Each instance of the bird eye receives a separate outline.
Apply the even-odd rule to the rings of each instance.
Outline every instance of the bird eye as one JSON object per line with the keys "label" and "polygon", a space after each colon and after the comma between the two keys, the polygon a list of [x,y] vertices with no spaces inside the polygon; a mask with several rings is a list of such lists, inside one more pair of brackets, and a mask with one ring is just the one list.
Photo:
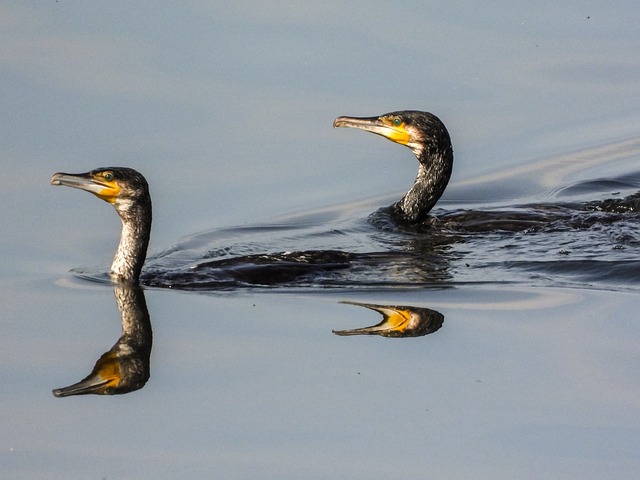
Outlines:
{"label": "bird eye", "polygon": [[402,125],[402,119],[399,117],[395,117],[392,122],[394,126],[398,127]]}
{"label": "bird eye", "polygon": [[107,181],[112,181],[114,178],[114,174],[110,172],[106,172],[105,174],[104,172],[103,178]]}

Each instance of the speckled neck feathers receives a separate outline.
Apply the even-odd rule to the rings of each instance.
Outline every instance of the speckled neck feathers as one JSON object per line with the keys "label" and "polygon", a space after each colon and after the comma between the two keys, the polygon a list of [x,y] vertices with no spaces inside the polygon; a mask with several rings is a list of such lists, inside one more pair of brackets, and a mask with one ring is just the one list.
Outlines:
{"label": "speckled neck feathers", "polygon": [[152,215],[150,198],[148,193],[135,201],[126,200],[117,201],[114,205],[122,220],[122,232],[119,245],[112,263],[110,274],[115,281],[133,282],[137,283],[140,274],[145,260],[150,237]]}

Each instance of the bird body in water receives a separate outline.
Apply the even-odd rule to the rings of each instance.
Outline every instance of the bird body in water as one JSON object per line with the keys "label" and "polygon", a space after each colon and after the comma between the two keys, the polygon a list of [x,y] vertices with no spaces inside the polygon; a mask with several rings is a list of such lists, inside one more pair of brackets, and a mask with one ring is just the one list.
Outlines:
{"label": "bird body in water", "polygon": [[380,135],[396,143],[409,147],[415,155],[419,163],[418,173],[413,185],[400,201],[390,206],[390,212],[397,224],[416,224],[423,221],[445,191],[452,173],[453,161],[453,149],[449,133],[441,120],[431,113],[419,111],[398,111],[374,117],[355,117],[341,116],[334,120],[334,127],[345,127],[361,129]]}
{"label": "bird body in water", "polygon": [[[200,262],[189,266],[187,271],[156,272],[144,281],[146,285],[185,289],[200,288],[226,288],[230,285],[267,285],[287,283],[323,271],[332,271],[347,268],[356,256],[347,252],[328,250],[273,253],[266,255],[262,254]],[[139,283],[150,239],[152,216],[152,207],[148,184],[143,175],[133,169],[124,167],[106,167],[79,174],[55,173],[51,179],[51,185],[61,185],[84,190],[113,205],[122,220],[122,230],[119,244],[109,272],[113,282]]]}
{"label": "bird body in water", "polygon": [[145,178],[134,169],[122,167],[109,167],[96,169],[89,172],[80,174],[58,173],[54,174],[51,179],[51,184],[67,186],[84,190],[113,205],[122,220],[122,231],[120,241],[110,269],[110,275],[115,282],[128,282],[137,283],[145,260],[150,238],[152,215],[152,207],[148,184]]}
{"label": "bird body in water", "polygon": [[[449,280],[447,246],[476,237],[478,232],[555,232],[589,228],[593,225],[616,222],[640,210],[640,197],[635,195],[622,199],[602,202],[537,204],[485,210],[459,210],[431,212],[446,188],[452,173],[453,151],[449,134],[443,123],[433,114],[417,111],[399,111],[376,117],[337,117],[333,126],[356,128],[375,133],[412,149],[419,163],[418,173],[412,186],[400,201],[376,212],[370,218],[370,222],[382,230],[399,230],[411,233],[427,233],[419,237],[385,237],[381,242],[377,232],[365,231],[365,240],[348,246],[323,243],[320,250],[290,250],[273,253],[258,252],[254,245],[201,251],[202,256],[186,260],[179,246],[157,256],[141,276],[150,236],[152,212],[148,183],[138,171],[121,167],[100,168],[84,174],[55,173],[50,181],[54,185],[63,185],[88,191],[114,206],[122,221],[122,235],[109,272],[115,282],[141,283],[148,286],[186,290],[211,290],[244,287],[296,286],[411,285],[427,284]],[[404,276],[396,274],[400,270],[406,272]]]}

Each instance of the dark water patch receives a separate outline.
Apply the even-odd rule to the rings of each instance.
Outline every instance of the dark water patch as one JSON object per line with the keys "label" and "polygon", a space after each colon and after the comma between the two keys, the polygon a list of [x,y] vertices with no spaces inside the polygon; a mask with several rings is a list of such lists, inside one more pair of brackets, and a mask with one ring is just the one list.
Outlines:
{"label": "dark water patch", "polygon": [[603,285],[635,287],[640,286],[640,260],[608,260],[586,259],[568,260],[505,262],[498,267],[508,269],[513,268],[536,275],[545,275],[559,285],[568,283],[588,287],[586,283]]}

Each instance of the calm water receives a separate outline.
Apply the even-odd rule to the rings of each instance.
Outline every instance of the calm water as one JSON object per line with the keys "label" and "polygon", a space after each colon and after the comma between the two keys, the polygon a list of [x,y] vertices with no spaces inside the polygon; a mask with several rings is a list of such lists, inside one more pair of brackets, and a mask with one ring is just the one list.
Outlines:
{"label": "calm water", "polygon": [[[361,132],[331,129],[337,115],[373,115],[404,108],[428,109],[442,118],[452,134],[456,158],[452,182],[437,213],[619,198],[640,190],[638,7],[633,3],[463,6],[377,2],[347,7],[340,2],[273,4],[242,2],[220,7],[203,4],[90,5],[61,1],[38,6],[13,1],[0,8],[3,111],[0,146],[5,173],[0,179],[2,208],[2,290],[0,470],[5,478],[574,478],[635,478],[640,467],[640,424],[638,226],[634,216],[567,229],[471,235],[434,245],[432,239],[377,230],[366,222],[368,214],[398,198],[414,178],[416,163],[409,150]],[[151,183],[155,211],[149,269],[202,258],[335,247],[355,252],[386,251],[432,255],[437,272],[387,257],[377,285],[367,263],[351,277],[336,277],[328,289],[315,284],[186,293],[155,288],[144,290],[154,332],[150,379],[142,389],[128,395],[55,398],[50,390],[78,382],[119,338],[121,327],[113,287],[68,273],[73,267],[91,278],[108,268],[121,226],[112,208],[85,193],[48,186],[53,171],[79,172],[106,165],[125,165],[141,170]],[[341,337],[331,332],[378,324],[381,314],[342,301],[427,307],[445,317],[437,332],[417,338]]]}

